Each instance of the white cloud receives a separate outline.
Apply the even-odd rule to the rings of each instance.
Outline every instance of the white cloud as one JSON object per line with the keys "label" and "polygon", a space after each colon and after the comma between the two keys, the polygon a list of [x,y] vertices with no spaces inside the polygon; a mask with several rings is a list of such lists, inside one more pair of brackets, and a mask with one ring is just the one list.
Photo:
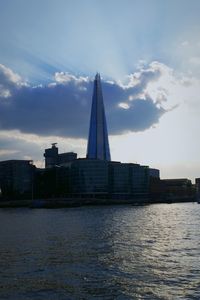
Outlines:
{"label": "white cloud", "polygon": [[129,109],[130,108],[129,104],[125,103],[126,102],[122,102],[118,104],[119,107],[125,109]]}
{"label": "white cloud", "polygon": [[16,84],[14,85],[18,85],[20,86],[24,83],[23,82],[20,76],[16,73],[15,73],[10,69],[1,64],[0,65],[0,74],[3,74],[5,79],[6,77],[7,79],[7,81]]}
{"label": "white cloud", "polygon": [[0,85],[0,98],[4,98],[2,99],[6,98],[5,99],[10,97],[11,95],[10,91],[7,89],[1,84]]}
{"label": "white cloud", "polygon": [[90,81],[88,77],[81,77],[83,76],[77,77],[71,74],[64,72],[56,72],[54,76],[55,81],[58,83],[63,84],[67,84],[71,82],[76,82],[74,83],[79,84]]}
{"label": "white cloud", "polygon": [[19,89],[24,86],[28,86],[27,83],[28,82],[23,81],[21,77],[16,73],[15,74],[12,70],[1,64],[0,65],[0,98],[10,98],[14,90]]}

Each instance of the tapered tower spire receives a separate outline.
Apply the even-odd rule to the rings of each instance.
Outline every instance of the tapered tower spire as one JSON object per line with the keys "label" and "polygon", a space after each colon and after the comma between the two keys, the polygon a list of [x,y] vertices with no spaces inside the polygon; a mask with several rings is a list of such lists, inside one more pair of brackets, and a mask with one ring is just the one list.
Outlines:
{"label": "tapered tower spire", "polygon": [[111,161],[109,145],[107,129],[105,113],[103,99],[100,74],[98,72],[95,77],[94,84],[93,96],[92,101],[92,105],[90,121],[90,125],[88,142],[87,151],[87,158],[91,158],[104,160]]}

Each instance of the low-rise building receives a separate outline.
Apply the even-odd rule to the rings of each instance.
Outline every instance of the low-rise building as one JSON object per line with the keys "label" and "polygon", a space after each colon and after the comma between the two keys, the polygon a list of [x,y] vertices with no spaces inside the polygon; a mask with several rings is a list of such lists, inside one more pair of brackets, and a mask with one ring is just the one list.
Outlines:
{"label": "low-rise building", "polygon": [[13,198],[11,199],[20,198],[31,197],[32,192],[34,175],[35,167],[30,160],[9,160],[5,161],[1,161],[0,164],[0,186],[2,197],[6,199]]}
{"label": "low-rise building", "polygon": [[142,166],[138,164],[129,163],[111,162],[109,164],[109,191],[112,198],[130,199],[134,198],[139,200],[141,198],[147,198],[149,193],[149,168],[145,166]]}
{"label": "low-rise building", "polygon": [[86,159],[78,159],[70,164],[70,173],[71,181],[70,179],[71,192],[74,196],[74,194],[87,197],[95,197],[104,198],[108,196],[108,162],[103,160],[95,159]]}
{"label": "low-rise building", "polygon": [[195,178],[195,192],[197,201],[200,202],[200,178]]}
{"label": "low-rise building", "polygon": [[131,174],[131,179],[132,195],[135,197],[139,198],[148,197],[149,195],[149,167],[147,166],[142,166],[138,164],[130,164]]}
{"label": "low-rise building", "polygon": [[54,167],[42,169],[37,169],[35,173],[35,177],[33,193],[33,198],[51,198],[62,197],[66,197],[68,196],[70,192],[70,188],[69,183],[70,179],[69,168],[57,166]]}
{"label": "low-rise building", "polygon": [[149,173],[150,177],[156,178],[160,178],[160,170],[158,169],[153,168],[149,168]]}
{"label": "low-rise building", "polygon": [[109,193],[112,198],[129,198],[131,193],[131,181],[129,164],[122,163],[118,162],[110,162],[109,165]]}
{"label": "low-rise building", "polygon": [[194,195],[195,197],[194,189],[191,180],[190,180],[186,178],[181,178],[177,179],[163,179],[162,182],[164,183],[165,195],[166,200],[173,201],[182,201],[180,202],[186,201],[190,201],[194,200]]}
{"label": "low-rise building", "polygon": [[65,163],[65,166],[57,166],[37,171],[37,179],[35,184],[36,188],[35,195],[39,195],[43,197],[73,197],[122,199],[136,199],[145,198],[147,199],[149,191],[149,168],[145,166],[141,166],[137,164],[113,162],[97,159],[91,159],[81,158]]}
{"label": "low-rise building", "polygon": [[92,159],[78,159],[70,164],[71,184],[72,194],[79,194],[83,196],[92,197],[103,198],[126,199],[148,197],[149,187],[149,176],[148,167],[137,164],[129,164],[117,162],[109,162],[104,160]]}

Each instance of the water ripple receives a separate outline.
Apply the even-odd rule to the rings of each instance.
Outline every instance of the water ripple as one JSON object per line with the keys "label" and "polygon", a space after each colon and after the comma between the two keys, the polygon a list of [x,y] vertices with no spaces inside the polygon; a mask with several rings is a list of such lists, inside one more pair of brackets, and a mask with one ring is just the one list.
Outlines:
{"label": "water ripple", "polygon": [[188,299],[200,299],[200,205],[194,204],[167,204],[138,207],[126,206],[92,207],[50,210],[41,209],[37,210],[22,209],[14,210],[0,210],[0,299],[92,299],[161,299],[165,300]]}

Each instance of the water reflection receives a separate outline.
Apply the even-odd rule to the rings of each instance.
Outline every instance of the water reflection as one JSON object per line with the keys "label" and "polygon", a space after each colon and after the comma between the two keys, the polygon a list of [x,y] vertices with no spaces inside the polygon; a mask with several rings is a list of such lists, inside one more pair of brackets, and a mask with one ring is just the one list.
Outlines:
{"label": "water reflection", "polygon": [[200,251],[199,234],[200,206],[193,204],[168,204],[139,207],[125,206],[101,207],[92,207],[51,210],[0,210],[0,232],[1,236],[0,253],[0,298],[13,299],[73,299],[94,299],[95,297],[103,299],[200,299],[200,263],[199,259]]}

